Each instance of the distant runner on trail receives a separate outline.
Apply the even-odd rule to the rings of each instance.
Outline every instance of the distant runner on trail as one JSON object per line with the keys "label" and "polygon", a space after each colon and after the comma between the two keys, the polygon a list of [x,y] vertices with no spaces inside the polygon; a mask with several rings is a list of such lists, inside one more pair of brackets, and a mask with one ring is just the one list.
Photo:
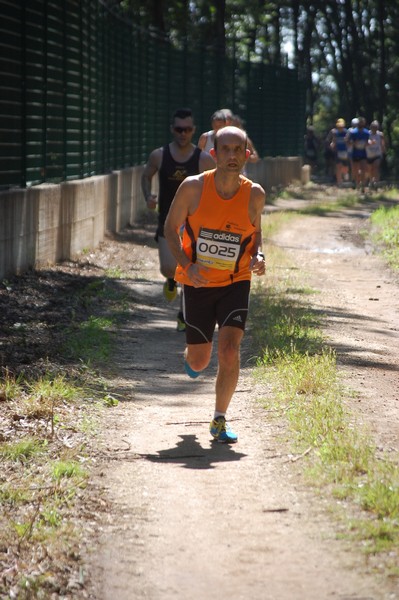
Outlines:
{"label": "distant runner on trail", "polygon": [[366,151],[368,167],[369,186],[372,188],[376,186],[380,179],[380,168],[382,160],[386,152],[385,138],[383,132],[379,130],[379,122],[375,120],[370,123],[370,132],[368,144],[366,147]]}
{"label": "distant runner on trail", "polygon": [[[152,151],[145,166],[141,180],[142,189],[148,208],[153,211],[158,205],[158,226],[155,239],[158,243],[159,260],[161,273],[166,279],[163,288],[164,297],[170,302],[176,298],[177,288],[174,278],[176,262],[168,247],[164,235],[164,223],[174,196],[180,184],[187,176],[197,174],[205,170],[214,168],[214,162],[210,154],[199,149],[191,142],[195,129],[194,121],[191,109],[187,108],[179,108],[173,115],[170,129],[173,136],[173,142]],[[151,190],[152,178],[158,172],[159,179],[159,193],[158,198]],[[177,327],[179,331],[184,331],[184,321],[181,309],[177,316]]]}
{"label": "distant runner on trail", "polygon": [[[237,441],[237,436],[226,421],[226,413],[238,381],[240,366],[240,345],[243,337],[248,310],[251,274],[263,275],[265,271],[265,259],[261,251],[262,245],[261,217],[265,201],[265,192],[260,185],[249,180],[241,174],[249,154],[246,132],[234,126],[228,126],[216,132],[214,147],[211,151],[216,163],[216,169],[186,179],[179,187],[165,223],[165,235],[172,253],[178,264],[174,278],[183,285],[183,302],[187,344],[184,354],[184,367],[190,377],[195,378],[208,366],[212,352],[212,340],[217,322],[219,329],[215,413],[210,425],[211,436],[218,441],[232,443]],[[183,239],[179,236],[180,224],[185,223]]]}
{"label": "distant runner on trail", "polygon": [[339,186],[343,184],[349,176],[349,165],[347,141],[346,141],[348,132],[344,118],[338,118],[335,126],[328,134],[327,138],[330,147],[334,154],[335,166],[335,176],[337,185]]}
{"label": "distant runner on trail", "polygon": [[360,188],[363,194],[365,190],[367,171],[367,160],[366,147],[368,146],[369,138],[369,130],[365,127],[366,122],[364,117],[359,117],[358,126],[348,131],[347,140],[352,149],[352,174],[356,188]]}

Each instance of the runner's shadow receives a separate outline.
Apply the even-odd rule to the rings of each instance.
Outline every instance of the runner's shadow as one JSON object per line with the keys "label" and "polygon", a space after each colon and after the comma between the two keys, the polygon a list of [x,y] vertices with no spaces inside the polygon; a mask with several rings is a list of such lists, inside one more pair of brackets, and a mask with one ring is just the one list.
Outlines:
{"label": "runner's shadow", "polygon": [[176,447],[158,451],[158,454],[148,454],[144,456],[145,459],[154,462],[180,463],[184,468],[197,469],[211,469],[215,468],[217,463],[239,460],[247,455],[243,453],[239,453],[234,450],[231,445],[213,442],[211,448],[203,448],[197,440],[197,435],[180,435],[181,441],[177,443]]}

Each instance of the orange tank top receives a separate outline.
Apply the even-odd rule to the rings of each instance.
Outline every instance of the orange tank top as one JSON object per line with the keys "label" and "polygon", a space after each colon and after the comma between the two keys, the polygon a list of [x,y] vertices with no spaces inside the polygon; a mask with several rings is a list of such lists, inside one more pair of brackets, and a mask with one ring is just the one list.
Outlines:
{"label": "orange tank top", "polygon": [[[255,229],[249,218],[249,204],[252,185],[251,181],[241,175],[241,187],[231,199],[224,199],[219,196],[216,190],[214,177],[216,172],[212,170],[204,173],[203,187],[198,207],[193,215],[188,216],[185,223],[182,242],[183,250],[191,262],[203,265],[209,268],[203,275],[210,281],[205,287],[219,287],[228,285],[234,282],[251,279],[250,265]],[[188,285],[192,285],[191,281],[178,264],[176,271],[175,278],[178,282]]]}

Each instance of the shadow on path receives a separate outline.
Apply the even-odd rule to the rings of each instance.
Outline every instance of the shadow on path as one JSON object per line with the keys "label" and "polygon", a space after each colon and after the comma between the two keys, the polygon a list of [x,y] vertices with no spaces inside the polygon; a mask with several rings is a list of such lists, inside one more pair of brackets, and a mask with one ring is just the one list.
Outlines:
{"label": "shadow on path", "polygon": [[190,435],[180,435],[181,441],[177,442],[176,447],[158,451],[158,454],[152,454],[142,455],[143,458],[152,462],[164,462],[181,464],[184,468],[195,469],[214,469],[217,463],[224,462],[236,461],[248,455],[237,452],[228,444],[221,444],[217,442],[212,442],[211,448],[203,448],[197,440],[197,436],[192,434]]}

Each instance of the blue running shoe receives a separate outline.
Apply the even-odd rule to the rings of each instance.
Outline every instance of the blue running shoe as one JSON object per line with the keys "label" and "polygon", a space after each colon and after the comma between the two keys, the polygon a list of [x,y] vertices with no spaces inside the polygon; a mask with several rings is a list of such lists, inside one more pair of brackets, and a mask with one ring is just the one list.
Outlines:
{"label": "blue running shoe", "polygon": [[223,416],[220,416],[210,422],[210,432],[214,439],[220,443],[236,443],[238,439],[237,433],[236,435],[228,424]]}
{"label": "blue running shoe", "polygon": [[192,369],[189,365],[185,359],[184,361],[184,367],[186,372],[189,377],[194,379],[198,377],[201,373],[201,371],[196,371]]}

